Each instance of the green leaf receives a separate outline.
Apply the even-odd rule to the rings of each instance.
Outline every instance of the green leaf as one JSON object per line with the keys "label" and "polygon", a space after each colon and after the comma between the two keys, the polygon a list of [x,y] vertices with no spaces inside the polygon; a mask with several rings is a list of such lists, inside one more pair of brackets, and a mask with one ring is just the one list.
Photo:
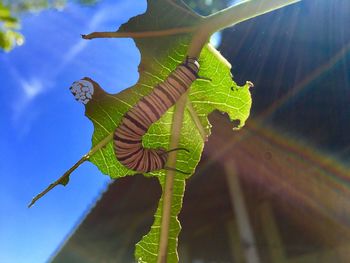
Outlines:
{"label": "green leaf", "polygon": [[0,17],[7,17],[11,15],[11,13],[9,9],[9,8],[4,6],[0,0]]}
{"label": "green leaf", "polygon": [[[179,147],[189,148],[190,153],[179,151],[177,155],[177,161],[176,168],[193,173],[200,159],[204,145],[204,141],[200,130],[204,130],[208,136],[210,132],[210,124],[207,118],[208,114],[215,110],[228,113],[231,120],[239,120],[239,127],[243,126],[249,115],[251,104],[251,98],[248,84],[240,88],[232,79],[229,64],[213,47],[207,46],[202,50],[199,60],[200,68],[199,75],[212,80],[210,81],[196,80],[192,86],[189,96],[189,100],[194,110],[189,105],[185,111]],[[94,130],[91,144],[95,146],[114,131],[121,121],[124,114],[141,98],[150,93],[155,85],[164,80],[177,65],[182,62],[186,54],[187,48],[191,40],[191,34],[135,39],[136,44],[141,53],[141,62],[139,68],[140,76],[137,84],[117,94],[108,94],[95,82],[93,98],[86,104],[86,116],[93,122]],[[202,18],[194,13],[179,1],[165,1],[149,0],[146,13],[132,18],[125,24],[120,27],[119,32],[141,32],[191,26],[201,22]],[[167,262],[179,262],[176,250],[180,225],[176,217],[181,209],[185,186],[185,180],[190,176],[176,173],[172,203]],[[158,252],[163,198],[161,198],[151,229],[136,246],[135,257],[138,262],[156,262]],[[89,160],[97,166],[104,173],[113,178],[136,174],[119,163],[115,157],[112,140],[106,145],[91,156]],[[170,135],[174,106],[160,118],[161,119],[152,125],[143,139],[143,146],[149,148],[168,148],[171,136]],[[165,174],[164,169],[144,175],[158,177],[161,185],[164,190]],[[201,126],[195,123],[195,115],[200,121]]]}
{"label": "green leaf", "polygon": [[18,46],[23,44],[24,40],[23,36],[19,33],[11,30],[8,30],[4,32],[2,31],[0,31],[0,48],[1,48],[8,52],[9,51],[13,49],[17,44]]}
{"label": "green leaf", "polygon": [[0,14],[0,21],[2,21],[6,23],[6,22],[9,23],[14,24],[18,22],[17,18],[16,18],[9,16],[1,16]]}
{"label": "green leaf", "polygon": [[[66,6],[67,2],[66,0],[40,0],[28,1],[24,0],[16,1],[4,1],[0,0],[0,51],[2,49],[7,52],[12,50],[15,46],[19,46],[24,43],[24,39],[23,35],[12,30],[21,28],[20,19],[16,17],[19,13],[28,12],[38,12],[49,8],[62,9]],[[85,5],[92,5],[99,1],[97,0],[75,0],[75,2]]]}
{"label": "green leaf", "polygon": [[18,19],[12,16],[9,7],[4,6],[0,0],[0,48],[7,52],[13,49],[16,45],[20,45],[23,44],[24,40],[23,36],[19,33],[15,31],[14,31],[10,29],[15,29],[19,27],[18,20]]}

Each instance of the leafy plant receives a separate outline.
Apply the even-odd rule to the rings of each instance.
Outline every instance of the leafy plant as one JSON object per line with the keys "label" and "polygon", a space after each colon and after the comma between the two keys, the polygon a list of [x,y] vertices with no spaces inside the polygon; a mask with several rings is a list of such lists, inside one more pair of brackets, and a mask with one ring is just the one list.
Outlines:
{"label": "leafy plant", "polygon": [[6,51],[10,51],[15,45],[19,45],[23,44],[24,39],[22,35],[16,31],[19,28],[19,24],[18,19],[13,16],[9,8],[6,6],[0,1],[0,48],[4,49]]}
{"label": "leafy plant", "polygon": [[[231,120],[239,121],[237,129],[243,126],[249,115],[251,100],[249,89],[253,85],[249,82],[240,88],[232,79],[229,64],[221,54],[207,43],[211,34],[223,28],[292,3],[298,0],[252,0],[223,10],[207,17],[200,17],[180,1],[149,0],[147,11],[143,14],[132,18],[116,32],[96,32],[82,37],[86,39],[106,37],[133,37],[141,54],[141,62],[139,68],[140,76],[138,82],[133,86],[117,94],[108,94],[94,81],[94,93],[91,100],[86,105],[86,115],[94,124],[91,150],[60,178],[32,200],[32,204],[58,184],[67,184],[69,176],[80,164],[87,160],[92,161],[103,173],[115,178],[136,174],[119,163],[115,156],[113,148],[112,135],[126,112],[141,98],[150,93],[155,85],[164,80],[187,55],[199,57],[200,69],[199,75],[211,80],[196,80],[188,92],[183,95],[178,102],[163,115],[160,120],[154,123],[143,138],[143,145],[147,148],[162,148],[170,149],[181,147],[187,148],[191,152],[171,152],[167,161],[167,166],[193,173],[199,161],[206,140],[210,133],[211,126],[207,118],[208,114],[215,110],[226,112]],[[158,177],[163,192],[155,216],[154,222],[149,232],[136,246],[135,257],[138,262],[178,262],[176,249],[180,225],[176,217],[180,211],[185,188],[185,181],[189,176],[169,170],[158,170],[144,175]]]}
{"label": "leafy plant", "polygon": [[[38,12],[48,8],[61,9],[66,5],[66,0],[4,0],[0,0],[0,48],[7,52],[11,51],[15,46],[21,46],[24,42],[24,37],[19,31],[21,25],[20,20],[18,17],[20,13],[27,12]],[[81,4],[93,4],[97,2],[97,0],[74,0]]]}

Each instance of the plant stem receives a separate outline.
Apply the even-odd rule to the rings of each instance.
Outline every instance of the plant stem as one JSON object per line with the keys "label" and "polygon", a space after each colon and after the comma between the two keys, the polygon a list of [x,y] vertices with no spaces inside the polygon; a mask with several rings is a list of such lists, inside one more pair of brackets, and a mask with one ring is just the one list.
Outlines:
{"label": "plant stem", "polygon": [[[171,205],[172,201],[175,171],[171,170],[167,170],[165,177],[165,185],[163,191],[163,205],[161,227],[158,256],[157,263],[167,263],[167,254],[169,234],[169,230],[171,214]],[[176,104],[172,122],[171,137],[169,149],[177,148],[179,143],[183,121],[184,111],[187,103],[188,91],[182,95]],[[174,151],[169,154],[166,166],[171,167],[176,167],[176,159],[177,151]]]}
{"label": "plant stem", "polygon": [[181,27],[179,28],[175,28],[163,30],[155,31],[132,32],[94,32],[86,35],[82,35],[83,40],[84,39],[88,39],[88,40],[96,38],[144,38],[157,37],[173,35],[180,34],[189,33],[195,31],[196,27]]}
{"label": "plant stem", "polygon": [[188,55],[194,57],[199,57],[200,52],[209,39],[212,34],[225,28],[239,23],[249,19],[272,11],[297,2],[302,0],[249,0],[222,10],[213,14],[209,16],[205,17],[204,22],[198,27],[189,47],[188,51]]}
{"label": "plant stem", "polygon": [[[301,0],[249,0],[237,5],[225,9],[205,18],[204,22],[197,28],[188,49],[187,55],[193,57],[199,57],[201,51],[213,33],[231,25],[235,24],[293,3],[300,1]],[[171,213],[171,207],[175,172],[171,170],[167,170],[163,192],[163,204],[161,228],[157,263],[167,263],[167,254]],[[177,102],[174,114],[171,134],[170,149],[178,147],[180,137],[183,118],[188,96],[188,91]],[[146,37],[145,33],[149,36],[171,35],[175,33],[170,29],[165,31],[165,35],[161,30],[156,35],[155,32],[147,32],[139,33],[138,37]],[[169,153],[167,164],[168,167],[176,167],[176,151]],[[194,112],[194,109],[190,107],[191,115],[195,115],[194,122],[195,120],[197,127],[200,123],[198,117]],[[204,131],[200,131],[203,138],[204,136]]]}
{"label": "plant stem", "polygon": [[29,208],[38,200],[55,187],[60,184],[66,185],[64,184],[65,180],[67,180],[72,172],[78,168],[81,164],[88,160],[92,155],[105,146],[110,142],[113,137],[113,133],[111,133],[101,141],[97,144],[86,154],[79,160],[68,170],[58,179],[53,183],[52,183],[43,191],[33,198],[31,202],[28,206]]}

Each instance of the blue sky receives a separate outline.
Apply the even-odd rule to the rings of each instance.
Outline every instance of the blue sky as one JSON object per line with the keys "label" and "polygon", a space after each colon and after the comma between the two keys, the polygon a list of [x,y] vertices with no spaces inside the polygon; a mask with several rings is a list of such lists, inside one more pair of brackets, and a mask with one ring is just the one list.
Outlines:
{"label": "blue sky", "polygon": [[92,123],[84,116],[84,106],[75,101],[69,90],[71,83],[85,76],[89,76],[98,82],[103,88],[112,93],[116,93],[136,82],[138,77],[137,71],[140,55],[131,39],[81,40],[80,34],[95,31],[112,31],[117,29],[121,23],[126,22],[130,17],[145,11],[146,5],[145,1],[133,1],[132,6],[129,1],[115,1],[109,0],[92,7],[85,7],[69,4],[64,11],[44,11],[38,14],[26,15],[22,18],[23,25],[22,31],[26,38],[25,44],[9,53],[0,53],[0,160],[0,173],[1,177],[0,192],[0,262],[15,263],[45,262],[63,242],[105,189],[110,181],[108,177],[101,174],[96,167],[89,163],[85,163],[72,174],[68,187],[58,186],[35,204],[30,210],[26,207],[35,195],[60,176],[84,154],[91,148]]}

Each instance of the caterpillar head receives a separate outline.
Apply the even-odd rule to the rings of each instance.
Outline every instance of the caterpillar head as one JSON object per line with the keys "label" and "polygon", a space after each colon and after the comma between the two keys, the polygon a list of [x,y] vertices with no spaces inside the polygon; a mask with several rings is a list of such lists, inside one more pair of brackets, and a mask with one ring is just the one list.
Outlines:
{"label": "caterpillar head", "polygon": [[191,70],[197,74],[199,70],[200,66],[200,65],[197,58],[195,57],[193,57],[187,56],[185,61],[181,64],[184,65],[188,68],[193,69]]}
{"label": "caterpillar head", "polygon": [[82,79],[78,81],[75,81],[70,88],[70,90],[74,96],[76,100],[84,104],[87,104],[92,98],[94,91],[93,83],[86,79]]}

